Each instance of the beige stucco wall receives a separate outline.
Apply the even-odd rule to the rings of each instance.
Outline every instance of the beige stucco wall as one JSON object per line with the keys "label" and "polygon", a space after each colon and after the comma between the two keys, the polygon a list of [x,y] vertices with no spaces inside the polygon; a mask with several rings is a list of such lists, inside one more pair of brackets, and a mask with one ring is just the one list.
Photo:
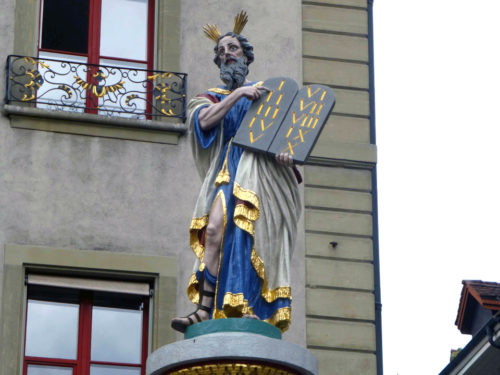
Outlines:
{"label": "beige stucco wall", "polygon": [[[11,0],[0,0],[0,9],[3,9],[0,13],[0,60],[2,63],[2,69],[7,57],[12,51],[13,47],[14,13],[14,2]],[[3,175],[8,163],[8,153],[5,143],[9,140],[8,121],[4,116],[0,116],[0,176]],[[0,216],[0,302],[2,299],[2,288],[1,288],[3,276],[3,245],[5,242],[5,234],[3,229],[7,224],[7,219],[3,212]],[[0,210],[3,211],[3,207],[7,206],[6,186],[0,181]],[[4,98],[6,83],[4,74],[0,74],[0,98]],[[0,318],[1,320],[1,311]]]}
{"label": "beige stucco wall", "polygon": [[[178,258],[177,312],[185,314],[193,309],[184,292],[192,269],[193,255],[189,247],[188,229],[194,204],[201,182],[196,173],[186,136],[181,136],[176,144],[145,142],[112,138],[120,133],[106,130],[106,136],[75,135],[78,125],[89,134],[93,134],[91,125],[67,120],[34,120],[18,116],[9,118],[4,114],[0,116],[0,247],[0,272],[4,269],[3,254],[5,244],[16,244],[158,256],[172,256]],[[158,18],[156,62],[158,69],[170,69],[188,73],[188,97],[219,84],[218,71],[213,62],[213,43],[202,35],[201,28],[206,23],[218,23],[222,31],[231,29],[234,15],[243,8],[248,12],[249,22],[244,31],[255,48],[256,61],[250,66],[250,79],[261,79],[281,75],[301,81],[301,5],[299,0],[255,1],[240,1],[170,0],[158,2]],[[0,46],[0,62],[10,53],[35,54],[37,11],[38,2],[27,0],[13,0],[0,0]],[[293,263],[294,282],[293,324],[285,339],[305,345],[304,234],[300,231]],[[58,132],[23,129],[11,126],[26,126],[30,122],[46,129],[57,127]],[[5,85],[4,76],[0,74],[0,91],[3,97]],[[3,289],[0,275],[0,294]]]}
{"label": "beige stucco wall", "polygon": [[302,9],[300,0],[256,0],[252,1],[244,0],[184,0],[181,4],[181,55],[180,59],[182,68],[189,73],[189,97],[220,84],[218,67],[212,62],[214,43],[205,37],[201,29],[207,23],[217,24],[222,34],[232,30],[234,17],[243,9],[247,12],[249,20],[242,34],[246,36],[254,47],[255,60],[250,66],[249,80],[264,80],[271,77],[280,76],[290,77],[301,83],[302,79],[302,38],[301,34],[302,22]]}
{"label": "beige stucco wall", "polygon": [[[73,127],[90,128],[89,124],[71,121],[46,119],[38,120],[20,116],[9,118],[3,112],[0,118],[0,273],[4,271],[4,247],[8,244],[16,244],[116,252],[120,253],[175,257],[189,248],[188,229],[192,207],[199,185],[187,142],[182,137],[178,145],[115,139],[123,131],[109,128],[107,138],[13,128],[19,123],[35,122],[49,126],[58,126],[58,132]],[[37,0],[2,0],[0,16],[0,59],[3,65],[8,54],[13,53],[32,55],[35,49],[33,43],[38,17],[36,10]],[[158,49],[159,64],[163,66],[173,65],[162,54],[166,48],[177,48],[171,53],[178,56],[178,38],[174,41],[163,39],[163,47]],[[0,96],[4,98],[5,82],[3,73],[0,77]],[[3,288],[3,272],[0,276],[0,294]]]}

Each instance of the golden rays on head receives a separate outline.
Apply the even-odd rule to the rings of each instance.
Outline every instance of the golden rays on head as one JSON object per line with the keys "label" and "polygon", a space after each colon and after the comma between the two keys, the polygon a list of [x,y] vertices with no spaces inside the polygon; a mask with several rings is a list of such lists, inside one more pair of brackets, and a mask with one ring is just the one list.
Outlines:
{"label": "golden rays on head", "polygon": [[205,34],[208,38],[212,40],[216,43],[221,35],[221,34],[217,26],[213,24],[208,24],[203,27],[203,30]]}
{"label": "golden rays on head", "polygon": [[[248,21],[248,17],[245,11],[243,10],[235,16],[233,30],[234,34],[240,34]],[[205,35],[210,39],[217,43],[221,35],[221,33],[218,28],[216,24],[206,24],[203,28]]]}
{"label": "golden rays on head", "polygon": [[243,29],[248,21],[248,17],[245,11],[243,10],[238,14],[237,14],[234,20],[234,23],[233,32],[237,34],[240,34]]}

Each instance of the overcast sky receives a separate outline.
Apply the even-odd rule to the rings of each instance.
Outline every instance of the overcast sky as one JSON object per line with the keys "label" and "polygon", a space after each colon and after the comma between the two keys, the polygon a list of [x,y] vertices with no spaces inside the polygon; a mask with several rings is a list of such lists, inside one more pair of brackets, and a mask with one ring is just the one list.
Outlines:
{"label": "overcast sky", "polygon": [[500,123],[498,114],[500,106],[500,61],[499,56],[500,0],[417,0],[375,0],[374,5],[376,116],[377,125],[380,245],[383,315],[384,375],[438,374],[449,362],[450,349],[464,346],[472,337],[460,333],[454,324],[464,278],[500,282],[500,250],[498,214],[500,210],[500,146]]}

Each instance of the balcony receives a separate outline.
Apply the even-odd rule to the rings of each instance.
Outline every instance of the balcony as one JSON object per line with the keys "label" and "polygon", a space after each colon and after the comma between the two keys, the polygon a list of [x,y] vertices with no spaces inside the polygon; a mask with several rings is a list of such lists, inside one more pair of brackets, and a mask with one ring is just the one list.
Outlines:
{"label": "balcony", "polygon": [[85,113],[95,114],[111,118],[115,117],[142,120],[164,120],[174,118],[185,120],[186,110],[186,86],[187,74],[183,73],[156,71],[134,68],[123,62],[123,66],[94,65],[79,61],[77,56],[71,61],[14,55],[9,55],[7,61],[7,76],[6,103],[26,107],[33,107],[50,111]]}

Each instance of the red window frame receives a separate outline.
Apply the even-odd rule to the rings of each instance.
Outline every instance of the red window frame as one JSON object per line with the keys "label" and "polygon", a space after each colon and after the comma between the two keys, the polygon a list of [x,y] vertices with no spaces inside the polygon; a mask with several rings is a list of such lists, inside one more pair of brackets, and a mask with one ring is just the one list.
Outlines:
{"label": "red window frame", "polygon": [[[141,364],[98,361],[91,360],[92,316],[92,309],[93,305],[92,298],[92,292],[84,291],[80,291],[78,334],[78,338],[77,359],[73,360],[68,359],[52,358],[28,356],[24,355],[26,348],[26,333],[25,331],[23,357],[23,375],[27,375],[28,365],[42,365],[58,367],[73,368],[73,375],[86,375],[90,374],[90,366],[94,364],[99,365],[104,365],[134,367],[141,368],[141,375],[145,375],[148,350],[149,314],[149,298],[143,297],[144,301],[142,327]],[[28,303],[26,303],[25,318],[25,327],[27,327]]]}
{"label": "red window frame", "polygon": [[[99,65],[100,59],[108,59],[127,62],[146,64],[148,70],[154,70],[154,41],[155,19],[155,0],[148,0],[147,33],[147,46],[146,61],[114,57],[110,56],[100,55],[101,13],[102,0],[89,0],[89,20],[87,53],[78,53],[59,50],[41,48],[41,37],[43,0],[40,0],[39,9],[39,21],[37,47],[37,58],[40,52],[48,52],[87,57],[87,64]],[[92,75],[96,72],[94,69],[88,69],[87,76],[87,82],[94,82]],[[86,107],[91,107],[91,96],[87,94]],[[150,113],[151,109],[150,100],[148,101],[146,112]],[[87,109],[86,113],[97,113],[97,109]]]}

